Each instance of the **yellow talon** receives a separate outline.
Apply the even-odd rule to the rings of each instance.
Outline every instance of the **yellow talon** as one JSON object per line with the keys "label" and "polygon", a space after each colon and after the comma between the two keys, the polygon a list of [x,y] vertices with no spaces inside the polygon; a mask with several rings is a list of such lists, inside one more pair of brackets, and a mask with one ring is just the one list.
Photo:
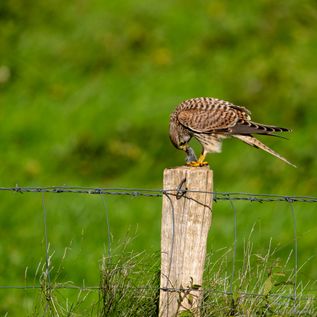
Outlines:
{"label": "yellow talon", "polygon": [[209,165],[207,164],[209,163],[205,161],[199,162],[201,161],[194,161],[186,163],[187,166],[194,167],[201,167]]}
{"label": "yellow talon", "polygon": [[206,155],[205,154],[201,154],[198,160],[196,161],[192,161],[187,163],[186,165],[192,167],[199,167],[208,166],[208,162],[204,161]]}

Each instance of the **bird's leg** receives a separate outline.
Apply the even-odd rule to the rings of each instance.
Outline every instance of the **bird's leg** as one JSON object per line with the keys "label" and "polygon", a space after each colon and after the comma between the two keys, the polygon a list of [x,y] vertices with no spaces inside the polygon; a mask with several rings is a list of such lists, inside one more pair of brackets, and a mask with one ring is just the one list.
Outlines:
{"label": "bird's leg", "polygon": [[199,166],[207,166],[208,164],[207,160],[206,162],[205,160],[206,154],[204,151],[200,156],[197,162],[201,165]]}

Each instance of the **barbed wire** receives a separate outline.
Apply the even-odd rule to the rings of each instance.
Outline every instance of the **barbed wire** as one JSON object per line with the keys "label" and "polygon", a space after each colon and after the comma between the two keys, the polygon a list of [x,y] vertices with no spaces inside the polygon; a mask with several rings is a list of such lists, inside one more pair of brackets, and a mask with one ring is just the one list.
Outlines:
{"label": "barbed wire", "polygon": [[135,188],[105,188],[91,187],[69,186],[59,186],[37,187],[23,187],[17,186],[15,187],[0,187],[0,191],[10,191],[20,193],[73,193],[80,194],[103,195],[118,195],[138,197],[138,196],[149,197],[161,197],[165,194],[170,194],[172,195],[190,193],[203,193],[212,195],[215,202],[225,200],[242,200],[254,202],[292,202],[317,203],[317,197],[307,196],[280,195],[272,194],[259,194],[243,192],[216,192],[193,190],[181,189],[177,188],[173,189],[157,189]]}

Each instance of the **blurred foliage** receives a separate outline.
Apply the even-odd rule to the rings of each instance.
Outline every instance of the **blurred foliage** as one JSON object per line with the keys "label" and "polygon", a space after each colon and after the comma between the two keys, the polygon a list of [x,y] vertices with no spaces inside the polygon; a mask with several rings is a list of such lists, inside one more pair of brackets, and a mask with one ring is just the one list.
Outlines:
{"label": "blurred foliage", "polygon": [[[282,162],[235,140],[225,140],[222,154],[209,155],[208,159],[215,174],[215,191],[230,191],[261,192],[316,196],[317,176],[316,150],[317,146],[317,135],[315,130],[317,89],[317,6],[314,0],[214,1],[122,1],[80,0],[67,2],[59,0],[38,1],[2,0],[0,4],[0,80],[1,156],[0,177],[2,186],[59,185],[74,185],[120,187],[161,187],[163,168],[184,164],[184,154],[174,149],[168,138],[169,113],[184,99],[201,96],[214,96],[251,109],[255,121],[293,128],[288,141],[272,138],[263,140],[296,165],[299,169],[293,169]],[[15,270],[8,271],[7,267],[24,266],[22,250],[18,248],[22,240],[31,245],[40,239],[33,229],[39,226],[40,218],[25,228],[26,221],[39,215],[34,210],[41,210],[39,197],[24,196],[23,203],[15,197],[1,194],[1,241],[6,241],[8,245],[0,247],[0,254],[5,263],[0,265],[0,275],[12,276],[12,281],[19,280]],[[122,213],[111,213],[114,240],[132,224],[138,224],[142,234],[135,247],[141,249],[148,247],[158,248],[160,201],[132,204],[129,200],[111,205]],[[315,254],[316,237],[312,234],[317,226],[310,221],[315,207],[304,207],[300,215],[299,234],[304,238],[301,246],[304,255]],[[68,211],[76,217],[84,207],[80,201],[72,204],[64,215],[56,218],[56,228],[50,232],[64,237],[51,248],[61,250],[69,244],[69,222],[62,220]],[[233,216],[219,208],[216,212],[215,235],[211,239],[214,248],[222,244],[215,237],[231,237],[227,224]],[[269,234],[281,238],[282,244],[290,239],[289,226],[273,220]],[[256,208],[254,218],[248,216],[255,208],[246,209],[241,216],[241,223],[262,221]],[[68,199],[64,197],[56,208],[64,209]],[[16,246],[9,240],[12,232],[17,234]],[[154,229],[146,237],[147,223],[151,223]],[[86,222],[82,219],[75,228],[79,232]],[[99,243],[97,237],[89,246]],[[193,145],[199,152],[199,144]],[[269,215],[274,217],[274,209]]]}
{"label": "blurred foliage", "polygon": [[[206,3],[200,0],[195,3],[175,1],[169,3],[118,1],[114,4],[97,1],[78,1],[66,4],[60,1],[26,3],[20,0],[1,1],[0,58],[1,111],[3,135],[2,144],[3,159],[0,174],[4,184],[27,183],[82,183],[115,184],[160,186],[162,168],[183,163],[183,154],[173,149],[168,140],[168,115],[182,99],[198,96],[215,96],[250,108],[254,113],[255,120],[288,126],[294,129],[289,142],[266,141],[299,166],[299,170],[293,170],[265,154],[245,147],[237,142],[225,142],[224,154],[209,157],[216,174],[218,188],[228,190],[228,170],[249,176],[236,184],[235,189],[280,192],[281,182],[284,192],[290,190],[299,194],[312,194],[316,183],[316,162],[314,158],[317,141],[314,125],[317,110],[314,104],[316,97],[317,36],[315,31],[317,14],[313,1],[259,1],[255,3],[232,1]],[[257,182],[256,188],[247,184]],[[139,181],[132,177],[137,172]],[[278,178],[272,184],[270,177]],[[249,165],[240,164],[247,159]]]}

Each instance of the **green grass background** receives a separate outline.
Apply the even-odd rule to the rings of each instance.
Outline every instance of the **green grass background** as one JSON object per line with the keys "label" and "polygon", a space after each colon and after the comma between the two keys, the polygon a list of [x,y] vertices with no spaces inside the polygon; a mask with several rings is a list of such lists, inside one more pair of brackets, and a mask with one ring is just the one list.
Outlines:
{"label": "green grass background", "polygon": [[[0,4],[0,116],[1,120],[0,173],[1,186],[33,186],[78,185],[102,187],[128,187],[161,188],[163,168],[183,165],[184,155],[170,144],[168,137],[169,114],[181,100],[201,96],[211,96],[231,101],[249,108],[255,121],[285,126],[293,129],[288,141],[270,137],[264,141],[297,165],[295,169],[272,157],[235,140],[225,140],[222,154],[211,155],[207,158],[214,172],[214,190],[219,191],[240,191],[244,192],[316,196],[317,176],[316,150],[317,146],[316,122],[317,114],[317,6],[313,0],[269,1],[133,1],[129,0],[107,1],[96,0],[44,1],[3,0]],[[101,197],[67,194],[46,194],[45,199],[50,247],[55,268],[61,266],[57,280],[98,285],[100,260],[106,245],[105,211]],[[38,282],[37,267],[44,259],[42,195],[0,192],[0,285],[23,285]],[[119,245],[126,237],[134,237],[128,248],[136,251],[159,252],[161,199],[156,198],[105,197],[109,212],[113,246]],[[271,236],[278,251],[276,257],[286,258],[294,245],[291,213],[288,204],[238,203],[238,255],[242,255],[244,241],[255,225],[252,240],[257,251],[266,250]],[[300,265],[309,259],[299,276],[305,281],[315,281],[317,274],[314,263],[317,243],[316,207],[312,204],[296,204]],[[229,203],[215,203],[209,248],[215,250],[233,246],[233,211]],[[32,311],[35,296],[32,291],[0,290],[0,314],[18,315],[22,311]],[[68,255],[62,260],[65,248]],[[14,305],[19,298],[21,306]]]}

